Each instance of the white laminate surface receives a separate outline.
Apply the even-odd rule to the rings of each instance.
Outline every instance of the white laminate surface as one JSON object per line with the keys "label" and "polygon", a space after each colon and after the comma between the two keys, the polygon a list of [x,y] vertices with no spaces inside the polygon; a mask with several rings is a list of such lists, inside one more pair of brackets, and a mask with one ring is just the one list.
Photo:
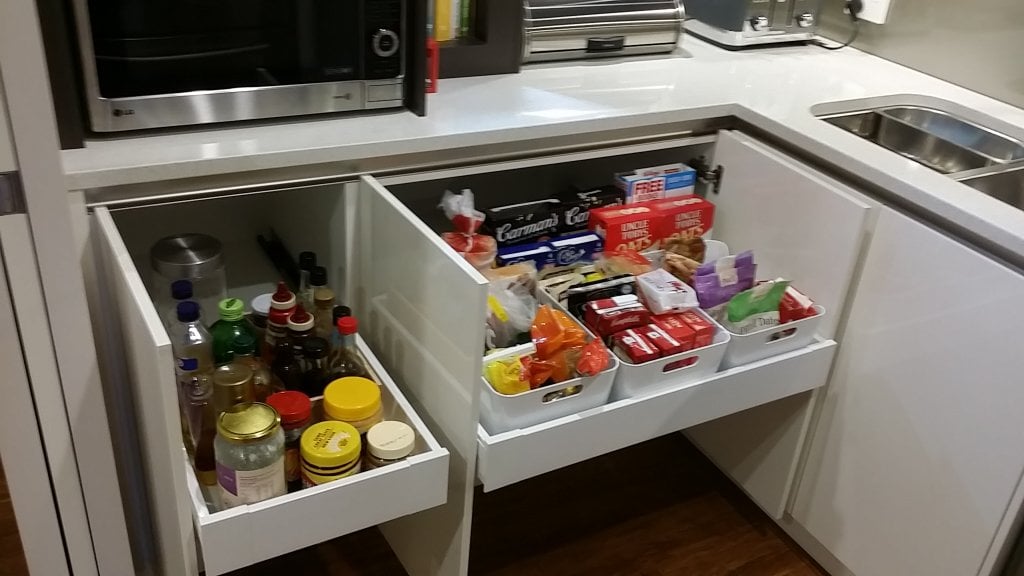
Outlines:
{"label": "white laminate surface", "polygon": [[13,139],[10,133],[7,116],[7,110],[4,98],[2,79],[0,79],[0,174],[17,170],[17,165],[13,145]]}
{"label": "white laminate surface", "polygon": [[630,127],[733,114],[825,160],[841,165],[938,217],[968,229],[1004,249],[1024,256],[1024,214],[913,162],[820,121],[811,114],[811,107],[821,103],[899,95],[924,95],[945,99],[1024,131],[1024,111],[932,77],[852,49],[830,52],[814,46],[771,48],[731,53],[685,36],[682,54],[636,59],[562,63],[528,66],[520,74],[440,81],[440,93],[429,98],[428,117],[420,118],[406,112],[387,112],[358,116],[284,121],[277,123],[92,141],[83,149],[63,152],[69,190],[313,164]]}

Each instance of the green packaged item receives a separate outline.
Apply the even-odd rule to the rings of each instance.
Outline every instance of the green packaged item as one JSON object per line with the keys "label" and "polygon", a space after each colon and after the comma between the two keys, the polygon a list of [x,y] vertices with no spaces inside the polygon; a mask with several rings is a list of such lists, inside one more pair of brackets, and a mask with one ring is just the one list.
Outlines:
{"label": "green packaged item", "polygon": [[741,292],[732,298],[727,304],[725,318],[725,327],[733,333],[743,335],[780,325],[779,306],[790,282],[782,279],[760,283],[749,290]]}

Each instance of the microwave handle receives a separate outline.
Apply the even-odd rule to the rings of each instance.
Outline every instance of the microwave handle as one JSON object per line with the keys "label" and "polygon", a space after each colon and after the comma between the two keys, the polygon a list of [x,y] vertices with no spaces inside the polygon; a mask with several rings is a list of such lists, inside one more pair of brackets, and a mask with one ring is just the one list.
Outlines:
{"label": "microwave handle", "polygon": [[586,52],[591,53],[613,52],[622,51],[625,46],[625,36],[619,35],[620,36],[597,37],[588,38],[587,43]]}
{"label": "microwave handle", "polygon": [[144,57],[134,56],[129,57],[121,56],[96,55],[97,60],[115,61],[124,62],[153,62],[185,60],[196,60],[205,58],[227,56],[262,51],[270,48],[270,44],[262,43],[258,44],[228,49],[178,55],[154,56],[148,56]]}

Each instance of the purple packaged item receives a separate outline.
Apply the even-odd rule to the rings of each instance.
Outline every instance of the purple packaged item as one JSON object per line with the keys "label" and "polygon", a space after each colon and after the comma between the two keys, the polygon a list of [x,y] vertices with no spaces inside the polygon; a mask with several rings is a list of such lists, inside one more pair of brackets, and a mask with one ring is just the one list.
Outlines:
{"label": "purple packaged item", "polygon": [[721,258],[713,262],[703,264],[699,267],[693,283],[701,308],[707,311],[715,318],[717,309],[727,303],[737,294],[753,287],[756,277],[756,265],[751,251],[747,251],[737,255]]}

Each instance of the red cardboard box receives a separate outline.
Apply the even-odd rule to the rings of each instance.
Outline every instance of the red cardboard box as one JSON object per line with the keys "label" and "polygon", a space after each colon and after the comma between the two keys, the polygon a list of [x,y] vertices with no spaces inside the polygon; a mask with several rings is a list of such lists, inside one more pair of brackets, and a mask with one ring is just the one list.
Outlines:
{"label": "red cardboard box", "polygon": [[[650,323],[650,313],[633,295],[615,298],[593,301],[586,304],[584,310],[584,322],[603,339],[621,331],[646,325]],[[627,301],[618,303],[614,301],[620,298]]]}
{"label": "red cardboard box", "polygon": [[629,361],[635,364],[641,364],[659,358],[660,354],[659,350],[636,329],[630,329],[615,334],[614,339],[614,348],[619,352],[627,357]]}
{"label": "red cardboard box", "polygon": [[687,351],[692,348],[686,344],[692,344],[692,341],[685,343],[681,342],[673,337],[665,330],[655,324],[651,324],[641,328],[641,334],[659,350],[662,356],[667,356]]}
{"label": "red cardboard box", "polygon": [[695,347],[698,348],[710,345],[714,342],[715,328],[713,324],[702,316],[694,311],[690,310],[678,314],[681,320],[687,324],[695,333]]}
{"label": "red cardboard box", "polygon": [[692,328],[682,319],[678,313],[655,316],[652,319],[653,324],[662,329],[673,338],[681,343],[683,347],[683,351],[691,350],[697,347],[695,343],[696,334]]}
{"label": "red cardboard box", "polygon": [[660,222],[661,228],[657,235],[661,241],[672,239],[685,238],[708,237],[713,227],[715,206],[710,202],[696,195],[690,195],[652,202],[655,211],[660,215]]}
{"label": "red cardboard box", "polygon": [[662,227],[662,216],[655,208],[656,201],[619,206],[612,206],[590,211],[589,227],[604,239],[605,251],[625,250],[634,250],[638,252],[658,247]]}

